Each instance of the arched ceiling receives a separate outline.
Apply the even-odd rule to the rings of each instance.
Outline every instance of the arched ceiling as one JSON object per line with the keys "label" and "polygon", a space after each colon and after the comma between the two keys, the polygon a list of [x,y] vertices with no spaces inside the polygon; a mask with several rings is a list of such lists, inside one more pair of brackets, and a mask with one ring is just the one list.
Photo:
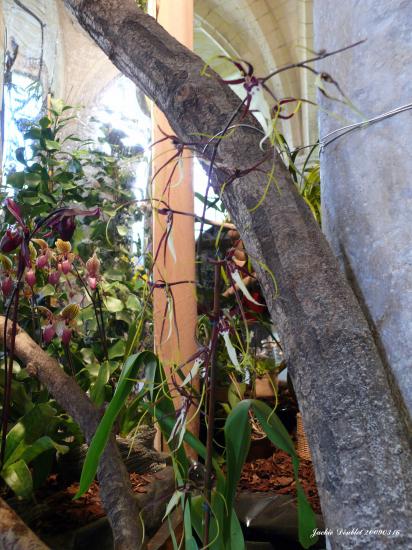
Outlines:
{"label": "arched ceiling", "polygon": [[[264,76],[277,67],[304,59],[312,47],[312,0],[213,0],[195,0],[195,50],[207,61],[218,52],[241,58],[252,63],[258,76]],[[39,15],[45,23],[45,62],[48,75],[53,75],[52,87],[55,94],[71,104],[87,106],[93,103],[105,87],[118,75],[118,71],[75,22],[68,15],[61,0],[25,0],[25,4]],[[271,82],[272,90],[278,98],[290,97],[314,99],[314,90],[310,72],[295,69],[284,73]],[[281,129],[293,147],[312,142],[316,135],[315,109],[304,104],[299,113]],[[3,0],[6,26],[14,21],[12,31],[21,43],[27,42],[27,37],[35,35],[36,21],[27,21],[30,29],[16,23],[20,17],[14,0]]]}

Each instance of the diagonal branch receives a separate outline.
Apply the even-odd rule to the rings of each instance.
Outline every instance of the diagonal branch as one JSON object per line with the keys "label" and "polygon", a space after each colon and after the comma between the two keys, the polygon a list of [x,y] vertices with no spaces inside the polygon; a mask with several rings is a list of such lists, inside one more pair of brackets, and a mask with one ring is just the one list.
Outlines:
{"label": "diagonal branch", "polygon": [[7,504],[4,500],[0,498],[0,548],[18,550],[48,550],[48,548],[25,524],[19,517]]}
{"label": "diagonal branch", "polygon": [[[15,343],[15,356],[26,366],[30,375],[37,377],[53,396],[59,404],[79,425],[84,434],[86,441],[90,442],[100,420],[99,412],[78,385],[75,380],[66,374],[55,359],[51,357],[34,342],[19,326]],[[132,491],[128,474],[120,455],[114,437],[111,438],[100,460],[98,476],[102,501],[112,527],[116,550],[128,550],[132,548],[140,549],[144,536],[142,527],[139,517],[140,510]],[[5,318],[0,315],[0,341],[3,342],[3,331]]]}

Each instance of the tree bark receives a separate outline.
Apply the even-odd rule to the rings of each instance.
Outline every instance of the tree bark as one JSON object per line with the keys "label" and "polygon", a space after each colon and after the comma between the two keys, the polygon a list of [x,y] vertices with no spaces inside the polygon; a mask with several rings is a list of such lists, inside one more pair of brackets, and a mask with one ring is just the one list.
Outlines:
{"label": "tree bark", "polygon": [[[341,274],[334,256],[309,210],[299,195],[281,159],[274,155],[276,184],[270,187],[260,207],[251,212],[263,195],[267,180],[261,172],[253,171],[224,186],[223,198],[257,271],[273,321],[278,328],[302,413],[313,459],[326,526],[333,531],[331,542],[333,548],[357,548],[378,550],[382,548],[405,548],[412,544],[410,529],[412,514],[410,497],[412,486],[412,459],[407,427],[399,414],[395,395],[391,393],[388,378],[369,328],[351,289]],[[64,0],[79,22],[121,71],[130,78],[163,110],[176,134],[184,141],[198,141],[197,152],[203,151],[204,140],[198,134],[215,135],[223,129],[240,103],[239,99],[218,79],[200,76],[204,63],[195,55],[174,40],[151,18],[138,9],[134,0]],[[259,145],[260,136],[254,129],[242,127],[220,143],[215,172],[215,183],[217,190],[237,170],[247,170],[264,157]],[[364,529],[362,536],[354,534],[339,535],[337,529]],[[401,533],[397,538],[367,530],[397,530]],[[214,147],[209,146],[203,156],[210,157]],[[272,162],[267,162],[259,167],[271,170]],[[247,124],[255,124],[250,117]]]}
{"label": "tree bark", "polygon": [[[101,457],[98,472],[98,476],[101,498],[112,528],[116,550],[128,550],[141,547],[144,537],[144,533],[139,517],[140,509],[133,494],[128,474],[113,436],[112,435]],[[55,359],[51,357],[34,342],[19,326],[14,350],[16,357],[25,364],[30,375],[36,376],[54,397],[59,404],[79,425],[88,443],[90,442],[100,421],[100,416],[98,411],[73,378],[69,377],[63,370]],[[5,317],[0,316],[0,342],[3,338]]]}
{"label": "tree bark", "polygon": [[0,550],[48,550],[48,547],[30,530],[13,510],[8,506],[4,500],[0,498]]}

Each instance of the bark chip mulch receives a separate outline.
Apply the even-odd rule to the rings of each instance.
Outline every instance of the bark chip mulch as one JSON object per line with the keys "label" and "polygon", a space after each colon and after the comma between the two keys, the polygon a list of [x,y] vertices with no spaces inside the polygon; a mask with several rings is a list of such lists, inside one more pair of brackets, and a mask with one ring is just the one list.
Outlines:
{"label": "bark chip mulch", "polygon": [[[239,485],[239,491],[249,491],[264,492],[280,494],[290,494],[296,496],[296,484],[294,480],[293,473],[292,461],[289,455],[283,451],[279,450],[275,450],[272,456],[264,459],[260,458],[246,463],[243,469]],[[303,489],[315,513],[321,514],[321,510],[312,463],[311,461],[300,459],[299,476]]]}

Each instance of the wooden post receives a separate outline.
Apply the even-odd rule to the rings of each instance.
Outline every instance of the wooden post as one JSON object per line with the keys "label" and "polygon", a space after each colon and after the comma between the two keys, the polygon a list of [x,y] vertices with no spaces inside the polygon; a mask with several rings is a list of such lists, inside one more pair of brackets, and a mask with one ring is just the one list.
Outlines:
{"label": "wooden post", "polygon": [[[175,309],[175,320],[170,324],[169,318],[165,319],[166,295],[163,289],[154,289],[154,324],[155,348],[168,374],[174,365],[184,363],[196,350],[195,331],[197,314],[196,291],[193,282],[172,286]],[[158,255],[154,271],[154,280],[163,280],[168,283],[195,280],[195,253],[194,220],[193,216],[174,215],[172,235],[176,258],[175,262],[169,247],[166,247],[166,255],[161,251]],[[183,177],[178,186],[181,171],[177,168],[168,191],[163,193],[174,164],[170,164],[156,177],[152,189],[152,199],[164,199],[171,208],[190,213],[194,213],[194,199],[192,183],[192,159],[184,159],[183,164]],[[159,0],[152,2],[151,13],[168,32],[189,48],[193,48],[193,0]],[[169,139],[153,147],[153,174],[177,152]],[[166,118],[160,110],[153,106],[153,138],[155,142],[165,136],[159,130],[169,134],[173,134]],[[153,212],[153,250],[155,254],[166,228],[166,217]],[[180,396],[172,388],[176,409],[181,406]],[[197,420],[190,425],[190,429],[195,433],[199,430]],[[161,451],[161,445],[157,439],[156,447]],[[192,367],[188,364],[185,371]],[[183,156],[188,156],[189,152],[185,152]]]}

